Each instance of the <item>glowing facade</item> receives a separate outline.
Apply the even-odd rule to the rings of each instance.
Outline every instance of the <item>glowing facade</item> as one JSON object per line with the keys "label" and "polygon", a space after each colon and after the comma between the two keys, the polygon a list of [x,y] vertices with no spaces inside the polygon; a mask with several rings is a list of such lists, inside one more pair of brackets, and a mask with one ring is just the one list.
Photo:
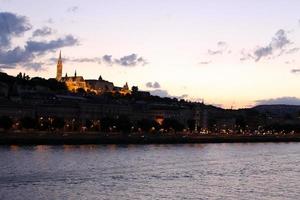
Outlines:
{"label": "glowing facade", "polygon": [[101,75],[97,81],[97,79],[83,80],[85,79],[81,76],[77,76],[76,70],[74,76],[68,76],[62,77],[62,71],[63,65],[62,63],[61,52],[60,52],[57,64],[57,74],[56,78],[58,81],[65,82],[66,85],[69,91],[76,92],[79,88],[83,89],[87,92],[92,92],[98,95],[106,92],[110,92],[114,93],[118,92],[123,95],[130,94],[131,92],[129,89],[127,82],[126,83],[122,88],[114,86],[113,82],[110,82],[102,79]]}

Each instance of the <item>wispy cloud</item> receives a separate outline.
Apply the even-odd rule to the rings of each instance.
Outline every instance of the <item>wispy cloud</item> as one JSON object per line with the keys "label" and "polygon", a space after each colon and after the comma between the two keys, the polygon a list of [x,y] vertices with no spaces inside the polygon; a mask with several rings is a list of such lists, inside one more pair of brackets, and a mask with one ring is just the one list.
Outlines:
{"label": "wispy cloud", "polygon": [[252,59],[258,62],[263,59],[265,58],[270,59],[278,57],[287,54],[291,54],[296,53],[300,49],[296,47],[289,49],[286,48],[292,44],[293,44],[287,36],[287,32],[283,29],[279,29],[272,38],[270,42],[266,45],[257,47],[254,51],[247,52],[244,48],[241,52],[241,56],[243,56],[239,59],[242,61]]}
{"label": "wispy cloud", "polygon": [[51,35],[53,32],[53,31],[50,27],[46,27],[46,26],[39,29],[37,29],[33,32],[32,36],[35,37],[39,37]]}
{"label": "wispy cloud", "polygon": [[216,48],[212,50],[213,49],[208,49],[207,52],[209,55],[214,55],[223,54],[227,52],[228,53],[232,51],[228,51],[228,45],[227,43],[223,41],[219,41],[218,43],[217,41],[217,46]]}
{"label": "wispy cloud", "polygon": [[73,13],[78,11],[79,7],[77,6],[71,6],[73,7],[69,7],[67,10],[67,12],[72,12]]}
{"label": "wispy cloud", "polygon": [[294,68],[296,69],[292,69],[291,72],[292,73],[300,73],[300,69],[298,68]]}
{"label": "wispy cloud", "polygon": [[278,97],[280,98],[267,99],[261,100],[257,100],[256,103],[258,105],[277,105],[281,104],[288,105],[300,105],[300,99],[296,97]]}
{"label": "wispy cloud", "polygon": [[133,53],[133,54],[128,55],[118,58],[113,58],[112,55],[104,55],[102,58],[103,62],[107,64],[108,65],[117,65],[127,67],[143,66],[149,63],[144,59],[144,58],[137,55],[138,54]]}
{"label": "wispy cloud", "polygon": [[208,61],[202,61],[198,63],[201,65],[207,65],[212,63],[212,61],[210,60]]}

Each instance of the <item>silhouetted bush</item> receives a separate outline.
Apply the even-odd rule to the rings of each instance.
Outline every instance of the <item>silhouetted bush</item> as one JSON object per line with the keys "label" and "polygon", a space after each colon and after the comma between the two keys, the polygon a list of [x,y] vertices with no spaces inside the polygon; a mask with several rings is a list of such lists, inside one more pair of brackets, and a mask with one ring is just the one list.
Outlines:
{"label": "silhouetted bush", "polygon": [[10,117],[6,116],[1,116],[0,119],[0,128],[2,128],[6,130],[8,130],[12,127],[13,123],[13,121]]}
{"label": "silhouetted bush", "polygon": [[138,127],[142,129],[142,131],[149,132],[152,128],[153,126],[156,130],[157,129],[159,128],[159,124],[154,120],[146,119],[142,119],[137,122]]}
{"label": "silhouetted bush", "polygon": [[30,117],[27,116],[20,119],[20,124],[22,128],[29,129],[33,129],[37,127],[37,121],[34,119]]}
{"label": "silhouetted bush", "polygon": [[165,129],[171,129],[171,128],[175,130],[176,131],[182,131],[184,129],[184,125],[177,120],[173,118],[167,118],[165,119],[164,120],[162,126]]}

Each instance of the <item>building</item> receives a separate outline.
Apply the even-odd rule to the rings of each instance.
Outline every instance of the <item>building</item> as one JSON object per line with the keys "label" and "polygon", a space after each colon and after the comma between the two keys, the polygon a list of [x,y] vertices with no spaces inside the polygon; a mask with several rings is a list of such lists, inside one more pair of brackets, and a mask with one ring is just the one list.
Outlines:
{"label": "building", "polygon": [[98,79],[92,79],[86,80],[81,76],[77,76],[76,70],[74,76],[68,76],[66,73],[65,77],[62,77],[63,64],[62,62],[61,51],[57,62],[57,70],[56,81],[60,81],[65,83],[69,91],[76,92],[79,88],[83,89],[87,92],[93,92],[98,95],[106,92],[110,92],[114,93],[118,92],[123,95],[130,94],[131,92],[129,88],[127,83],[122,87],[115,87],[113,83],[105,80],[104,81],[100,75]]}

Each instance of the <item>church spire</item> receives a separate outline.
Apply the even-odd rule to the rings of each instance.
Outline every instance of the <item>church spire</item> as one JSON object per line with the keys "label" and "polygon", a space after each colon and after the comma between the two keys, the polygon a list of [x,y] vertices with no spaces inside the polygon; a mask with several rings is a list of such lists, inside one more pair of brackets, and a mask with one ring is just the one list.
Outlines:
{"label": "church spire", "polygon": [[62,68],[63,68],[61,55],[61,51],[60,50],[59,57],[57,63],[57,71],[56,80],[60,81],[62,78]]}

